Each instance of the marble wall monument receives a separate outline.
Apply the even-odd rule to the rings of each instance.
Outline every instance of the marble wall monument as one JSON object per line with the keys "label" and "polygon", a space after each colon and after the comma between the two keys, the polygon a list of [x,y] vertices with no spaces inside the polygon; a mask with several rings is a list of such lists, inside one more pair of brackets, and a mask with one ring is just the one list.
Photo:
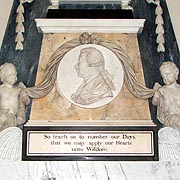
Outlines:
{"label": "marble wall monument", "polygon": [[[178,71],[179,57],[165,1],[151,0],[145,0],[131,1],[131,7],[128,0],[116,1],[117,4],[108,3],[97,6],[96,3],[88,7],[84,4],[68,4],[69,0],[60,2],[61,8],[69,7],[74,8],[119,8],[126,9],[133,8],[133,16],[138,19],[147,19],[134,24],[134,20],[127,19],[127,23],[114,20],[114,24],[109,20],[104,23],[100,21],[94,25],[91,21],[85,20],[79,29],[77,22],[68,19],[70,24],[55,21],[45,21],[49,0],[20,1],[15,0],[0,53],[1,69],[8,64],[9,69],[1,74],[1,89],[5,88],[8,91],[0,91],[0,96],[6,100],[1,103],[1,115],[4,119],[8,117],[10,121],[4,121],[6,126],[0,133],[0,178],[5,179],[31,179],[35,180],[76,179],[120,179],[175,179],[179,178],[179,167],[180,152],[179,148],[180,136],[178,128],[178,97],[179,81],[177,77]],[[23,23],[25,30],[17,43],[15,41],[15,33],[17,12],[17,6],[21,6],[20,10],[19,23]],[[7,103],[6,98],[10,91],[12,96],[8,96],[7,101],[21,102],[22,107],[21,116],[16,114],[20,109],[12,103]],[[48,8],[59,8],[59,0],[52,0],[52,5]],[[31,103],[27,106],[31,97],[34,107],[30,112]],[[40,112],[43,107],[45,114],[43,120]],[[154,20],[158,14],[158,20],[156,28]],[[166,109],[173,100],[173,108]],[[38,75],[34,84],[38,64],[39,64]],[[143,106],[144,113],[138,108],[139,104]],[[147,160],[160,160],[152,162],[142,162]],[[158,115],[156,120],[156,106],[157,105]],[[18,43],[20,50],[14,48]],[[159,39],[155,42],[157,36],[164,37]],[[24,14],[25,22],[21,16]],[[23,30],[21,25],[19,33]],[[159,134],[157,142],[157,129]],[[149,99],[149,107],[146,99]],[[38,25],[35,25],[35,18]],[[107,27],[109,22],[111,26]]]}
{"label": "marble wall monument", "polygon": [[[74,156],[83,160],[87,156],[96,156],[96,159],[102,160],[104,156],[125,157],[134,158],[137,154],[141,159],[144,155],[153,160],[157,158],[157,146],[153,144],[157,134],[154,124],[151,119],[148,103],[148,98],[153,97],[154,89],[148,89],[145,85],[137,38],[137,33],[142,30],[145,20],[143,19],[116,20],[96,19],[95,21],[90,19],[68,19],[68,21],[61,19],[36,19],[37,27],[40,33],[44,33],[36,82],[36,86],[27,89],[28,95],[33,98],[32,107],[30,117],[25,126],[25,135],[24,139],[27,139],[26,145],[27,149],[24,153],[24,158],[36,159],[39,155],[42,158],[68,158]],[[99,137],[106,137],[106,139],[92,143],[90,138]],[[59,137],[63,137],[66,139],[60,141],[54,137],[54,132]],[[39,149],[36,145],[38,141],[45,145]],[[52,131],[47,130],[55,127],[60,128]],[[140,143],[144,144],[144,148],[139,149]],[[116,141],[112,137],[116,137],[121,141]],[[64,146],[69,139],[69,145]],[[118,144],[125,144],[123,148]],[[38,130],[42,125],[44,128]],[[107,144],[115,146],[112,148]],[[74,137],[73,141],[70,137]],[[81,131],[78,130],[81,126]]]}

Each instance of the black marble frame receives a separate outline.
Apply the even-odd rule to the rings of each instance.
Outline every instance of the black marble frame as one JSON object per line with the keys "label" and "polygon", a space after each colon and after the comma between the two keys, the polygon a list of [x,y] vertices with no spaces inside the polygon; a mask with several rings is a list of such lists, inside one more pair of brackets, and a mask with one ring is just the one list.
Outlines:
{"label": "black marble frame", "polygon": [[[22,150],[23,148],[22,155],[22,160],[25,161],[157,161],[158,159],[158,142],[157,144],[158,138],[158,132],[156,127],[150,126],[136,127],[131,126],[127,127],[119,126],[90,126],[67,126],[62,126],[25,126],[23,130],[23,143]],[[151,156],[145,155],[141,155],[133,156],[135,155],[127,156],[121,155],[123,156],[121,156],[113,154],[112,156],[105,156],[107,155],[101,156],[96,156],[90,155],[86,156],[80,155],[70,156],[66,156],[62,154],[62,156],[50,156],[46,155],[38,156],[28,156],[27,154],[28,132],[31,131],[38,132],[45,131],[49,132],[58,131],[67,131],[71,133],[73,133],[73,131],[78,131],[82,132],[82,134],[88,131],[92,132],[96,132],[107,131],[107,132],[112,131],[122,131],[125,133],[126,131],[130,132],[137,131],[139,132],[146,131],[152,132],[153,136],[152,141],[154,150],[153,153],[155,153]]]}

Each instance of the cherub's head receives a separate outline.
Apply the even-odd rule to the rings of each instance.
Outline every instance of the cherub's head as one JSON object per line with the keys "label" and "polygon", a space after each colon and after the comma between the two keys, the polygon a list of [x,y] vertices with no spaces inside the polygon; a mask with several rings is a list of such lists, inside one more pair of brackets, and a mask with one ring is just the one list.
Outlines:
{"label": "cherub's head", "polygon": [[8,83],[6,84],[14,85],[16,83],[17,79],[17,71],[15,66],[11,63],[6,63],[0,66],[0,78],[3,83]]}
{"label": "cherub's head", "polygon": [[160,72],[162,77],[165,84],[169,85],[175,83],[178,78],[179,70],[176,65],[172,62],[170,61],[166,61],[168,62],[163,62],[160,68]]}

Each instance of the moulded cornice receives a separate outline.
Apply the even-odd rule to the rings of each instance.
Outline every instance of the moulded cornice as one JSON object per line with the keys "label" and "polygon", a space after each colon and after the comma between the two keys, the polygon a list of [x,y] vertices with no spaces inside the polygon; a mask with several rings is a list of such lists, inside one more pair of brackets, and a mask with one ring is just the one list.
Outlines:
{"label": "moulded cornice", "polygon": [[141,32],[144,26],[145,19],[95,19],[97,20],[91,19],[35,19],[37,26],[39,32],[48,33],[78,33],[87,32],[92,33],[90,32],[105,33],[136,33]]}

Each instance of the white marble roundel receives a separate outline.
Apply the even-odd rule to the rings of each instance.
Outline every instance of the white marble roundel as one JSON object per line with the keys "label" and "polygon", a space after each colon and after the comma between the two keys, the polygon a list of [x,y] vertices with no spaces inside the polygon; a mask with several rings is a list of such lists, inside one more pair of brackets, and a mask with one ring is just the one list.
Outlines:
{"label": "white marble roundel", "polygon": [[117,57],[113,52],[106,48],[99,45],[89,44],[87,45],[82,45],[74,48],[67,53],[63,58],[60,63],[58,68],[57,79],[57,88],[59,93],[67,99],[71,103],[80,107],[87,108],[95,108],[106,105],[114,99],[119,93],[121,89],[123,84],[124,74],[123,69],[121,63]]}

